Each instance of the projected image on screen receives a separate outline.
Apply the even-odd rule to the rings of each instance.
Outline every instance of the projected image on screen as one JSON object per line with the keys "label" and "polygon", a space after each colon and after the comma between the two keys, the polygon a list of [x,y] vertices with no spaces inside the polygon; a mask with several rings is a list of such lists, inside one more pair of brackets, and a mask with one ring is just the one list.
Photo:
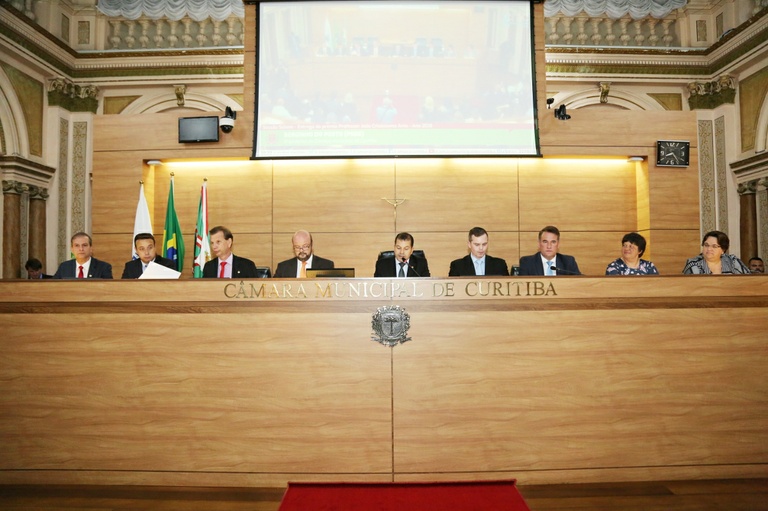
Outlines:
{"label": "projected image on screen", "polygon": [[261,2],[259,10],[258,72],[253,158],[297,157],[539,155],[536,121],[530,3],[522,1],[414,1],[400,2],[357,1]]}

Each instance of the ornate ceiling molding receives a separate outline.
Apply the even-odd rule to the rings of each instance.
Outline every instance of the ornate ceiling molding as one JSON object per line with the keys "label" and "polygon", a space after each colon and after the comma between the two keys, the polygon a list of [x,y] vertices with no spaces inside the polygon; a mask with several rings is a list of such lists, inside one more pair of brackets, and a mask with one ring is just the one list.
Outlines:
{"label": "ornate ceiling molding", "polygon": [[665,49],[661,50],[634,48],[630,49],[612,48],[569,47],[545,47],[545,57],[548,77],[588,76],[597,78],[610,75],[634,75],[647,79],[650,75],[666,79],[712,80],[768,49],[768,8],[759,13],[719,42],[706,50]]}

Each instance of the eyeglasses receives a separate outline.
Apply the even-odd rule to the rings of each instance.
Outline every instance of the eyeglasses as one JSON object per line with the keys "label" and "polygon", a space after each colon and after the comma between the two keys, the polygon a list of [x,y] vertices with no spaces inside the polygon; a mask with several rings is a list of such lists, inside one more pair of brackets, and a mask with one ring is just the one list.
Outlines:
{"label": "eyeglasses", "polygon": [[705,243],[701,246],[705,248],[720,249],[721,247],[721,246],[716,244],[712,245],[710,245],[706,243]]}
{"label": "eyeglasses", "polygon": [[301,246],[295,246],[294,244],[293,248],[296,250],[302,250],[306,251],[312,248],[310,244],[306,244]]}

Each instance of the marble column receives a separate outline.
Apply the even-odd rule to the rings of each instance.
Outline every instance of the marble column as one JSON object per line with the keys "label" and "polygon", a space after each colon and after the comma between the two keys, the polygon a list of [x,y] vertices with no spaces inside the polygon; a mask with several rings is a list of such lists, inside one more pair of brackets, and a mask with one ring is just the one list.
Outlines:
{"label": "marble column", "polygon": [[10,181],[2,180],[2,186],[4,198],[3,219],[3,279],[14,279],[21,278],[21,255],[20,251],[21,201],[21,197],[23,192],[27,191],[29,185],[15,181]]}
{"label": "marble column", "polygon": [[28,254],[30,258],[37,258],[43,263],[43,267],[46,268],[46,201],[48,197],[48,192],[46,188],[35,186],[30,186],[29,195],[29,217],[28,240]]}
{"label": "marble column", "polygon": [[757,213],[756,194],[758,181],[754,180],[738,184],[738,190],[740,201],[740,252],[742,260],[747,261],[758,253],[757,220]]}

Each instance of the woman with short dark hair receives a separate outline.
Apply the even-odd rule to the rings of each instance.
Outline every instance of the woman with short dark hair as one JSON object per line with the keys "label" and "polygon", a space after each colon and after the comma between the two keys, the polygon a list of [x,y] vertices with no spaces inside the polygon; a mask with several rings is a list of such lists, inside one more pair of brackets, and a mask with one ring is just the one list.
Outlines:
{"label": "woman with short dark hair", "polygon": [[652,262],[640,258],[645,253],[646,245],[646,241],[644,237],[636,232],[632,232],[625,235],[622,239],[622,253],[621,257],[610,263],[606,269],[606,275],[656,275],[660,273]]}

